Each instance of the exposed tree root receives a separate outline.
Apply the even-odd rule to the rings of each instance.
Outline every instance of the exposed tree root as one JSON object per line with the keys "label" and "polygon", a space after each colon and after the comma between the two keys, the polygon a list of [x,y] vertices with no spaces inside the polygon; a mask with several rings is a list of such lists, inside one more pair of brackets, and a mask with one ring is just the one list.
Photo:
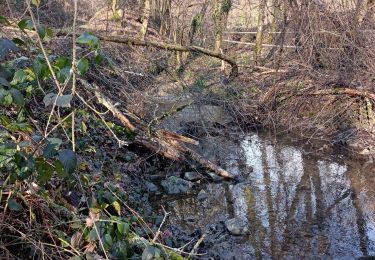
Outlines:
{"label": "exposed tree root", "polygon": [[206,159],[185,145],[185,143],[197,143],[196,141],[184,136],[179,135],[175,133],[163,130],[159,130],[150,132],[150,130],[146,123],[138,119],[132,118],[134,122],[131,122],[113,103],[113,102],[100,91],[99,87],[94,84],[89,84],[87,81],[80,79],[80,82],[88,89],[86,90],[94,91],[96,97],[99,103],[105,107],[126,127],[136,134],[134,141],[134,143],[142,146],[169,159],[177,161],[194,161],[206,169],[213,172],[219,176],[229,179],[233,179],[233,176],[228,172],[217,165]]}

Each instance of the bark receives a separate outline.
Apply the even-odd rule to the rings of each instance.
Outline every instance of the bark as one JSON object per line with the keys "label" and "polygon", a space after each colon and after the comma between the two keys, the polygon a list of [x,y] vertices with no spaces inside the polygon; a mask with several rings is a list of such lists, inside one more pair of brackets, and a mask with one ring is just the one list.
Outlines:
{"label": "bark", "polygon": [[202,7],[199,13],[195,15],[193,19],[192,18],[191,27],[189,33],[189,45],[192,45],[194,41],[195,36],[197,31],[201,28],[203,20],[207,10],[209,2],[209,0],[205,0],[202,5]]}
{"label": "bark", "polygon": [[262,49],[263,31],[264,20],[265,16],[265,12],[267,0],[261,0],[260,4],[259,5],[258,16],[257,29],[256,40],[256,44],[254,50],[254,61],[257,66],[261,53]]}
{"label": "bark", "polygon": [[215,52],[219,52],[221,48],[222,42],[222,38],[223,32],[226,28],[226,23],[229,12],[232,5],[232,1],[230,0],[212,0],[213,11],[212,15],[214,24],[214,36],[215,40],[214,49]]}
{"label": "bark", "polygon": [[99,39],[103,41],[118,43],[125,44],[141,46],[150,47],[155,47],[161,49],[170,51],[187,52],[191,52],[200,53],[209,56],[217,58],[226,62],[231,66],[231,71],[229,75],[228,80],[232,80],[238,76],[238,66],[235,60],[219,52],[215,52],[210,50],[195,46],[184,46],[176,44],[170,44],[161,42],[140,40],[132,38],[123,38],[107,36],[98,36]]}
{"label": "bark", "polygon": [[142,24],[141,29],[139,33],[139,35],[141,40],[144,40],[147,32],[150,15],[151,8],[150,1],[151,0],[145,0],[144,3],[143,15],[142,20]]}
{"label": "bark", "polygon": [[194,161],[207,170],[212,171],[219,176],[229,179],[233,179],[233,176],[225,170],[208,160],[204,158],[196,152],[184,145],[184,143],[196,143],[196,141],[184,136],[164,130],[150,131],[146,123],[138,119],[133,118],[133,123],[114,105],[112,101],[101,92],[99,87],[94,84],[89,84],[86,80],[80,79],[81,84],[86,88],[86,91],[94,92],[98,102],[109,110],[115,118],[117,118],[121,123],[135,134],[134,143],[142,146],[153,152],[172,160],[185,162],[186,161]]}

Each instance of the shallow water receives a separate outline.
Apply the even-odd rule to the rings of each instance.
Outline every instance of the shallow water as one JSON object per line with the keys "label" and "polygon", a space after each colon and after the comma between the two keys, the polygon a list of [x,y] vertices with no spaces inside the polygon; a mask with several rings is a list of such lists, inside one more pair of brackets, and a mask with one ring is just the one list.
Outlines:
{"label": "shallow water", "polygon": [[224,139],[212,139],[204,141],[201,152],[212,159],[219,160],[233,173],[244,175],[247,180],[239,184],[225,183],[217,184],[209,183],[204,188],[210,197],[203,201],[198,201],[196,197],[182,198],[170,203],[168,209],[171,213],[170,222],[189,232],[199,229],[208,233],[210,225],[224,221],[229,218],[241,216],[249,221],[250,236],[235,237],[223,232],[208,253],[216,259],[251,259],[255,258],[278,259],[351,259],[370,255],[375,256],[375,173],[373,165],[350,160],[339,154],[327,155],[312,155],[301,148],[282,141],[276,144],[256,134],[251,134],[242,138],[241,142],[230,142]]}

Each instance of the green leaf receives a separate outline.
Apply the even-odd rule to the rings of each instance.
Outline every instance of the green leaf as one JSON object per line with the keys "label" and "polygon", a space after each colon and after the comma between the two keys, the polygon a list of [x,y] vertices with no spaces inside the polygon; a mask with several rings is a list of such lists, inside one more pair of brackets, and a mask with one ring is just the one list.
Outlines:
{"label": "green leaf", "polygon": [[24,106],[25,104],[25,102],[23,94],[17,89],[15,89],[13,88],[8,91],[11,93],[14,103],[19,106]]}
{"label": "green leaf", "polygon": [[130,227],[129,223],[128,223],[120,222],[122,223],[117,223],[117,228],[118,232],[122,235],[126,235],[129,231]]}
{"label": "green leaf", "polygon": [[60,176],[59,177],[63,178],[67,177],[67,175],[64,171],[63,166],[60,161],[55,161],[55,163],[54,164],[56,173]]}
{"label": "green leaf", "polygon": [[32,0],[31,3],[36,6],[39,6],[40,4],[40,0]]}
{"label": "green leaf", "polygon": [[45,60],[41,59],[38,58],[34,60],[33,65],[32,67],[34,72],[39,79],[44,79],[50,76],[50,71],[48,67],[44,61]]}
{"label": "green leaf", "polygon": [[93,228],[90,232],[88,236],[88,240],[90,241],[94,241],[98,239],[97,233],[95,228]]}
{"label": "green leaf", "polygon": [[104,240],[105,244],[110,247],[111,246],[113,245],[113,240],[111,236],[112,235],[106,234],[105,233]]}
{"label": "green leaf", "polygon": [[65,83],[66,80],[70,77],[71,73],[71,67],[65,67],[61,69],[60,69],[57,74],[57,77],[60,83]]}
{"label": "green leaf", "polygon": [[54,167],[48,163],[45,159],[41,158],[37,158],[39,159],[36,159],[35,163],[37,174],[37,179],[41,184],[45,184],[52,176],[54,169]]}
{"label": "green leaf", "polygon": [[86,73],[89,67],[89,63],[87,59],[85,58],[83,58],[79,60],[77,64],[77,68],[80,75],[82,75]]}
{"label": "green leaf", "polygon": [[11,84],[16,85],[16,84],[25,82],[27,78],[27,73],[23,70],[19,70],[15,72],[13,79],[11,82]]}
{"label": "green leaf", "polygon": [[55,66],[56,66],[61,69],[65,67],[70,67],[71,65],[71,60],[68,58],[64,56],[57,58],[55,62]]}
{"label": "green leaf", "polygon": [[112,205],[115,209],[118,215],[121,215],[121,206],[119,202],[118,201],[114,201],[112,204]]}
{"label": "green leaf", "polygon": [[69,175],[73,173],[77,166],[77,158],[75,153],[74,152],[74,151],[67,149],[60,151],[59,154],[58,158],[62,165],[65,172],[65,173]]}
{"label": "green leaf", "polygon": [[6,25],[10,25],[10,23],[4,16],[0,16],[0,24]]}
{"label": "green leaf", "polygon": [[99,39],[97,37],[90,33],[86,32],[85,31],[82,35],[77,38],[77,42],[81,44],[87,44],[90,48],[95,49],[99,47]]}
{"label": "green leaf", "polygon": [[0,78],[0,86],[3,86],[10,87],[10,84],[9,83],[5,78],[1,77]]}
{"label": "green leaf", "polygon": [[87,131],[87,126],[84,121],[81,121],[81,129],[83,133],[86,133]]}
{"label": "green leaf", "polygon": [[3,97],[2,99],[1,97],[1,93],[0,96],[0,103],[5,106],[8,106],[12,104],[13,100],[11,93],[7,91],[7,92]]}
{"label": "green leaf", "polygon": [[12,39],[13,42],[18,45],[26,45],[26,43],[22,40],[19,38],[16,37]]}
{"label": "green leaf", "polygon": [[22,30],[28,29],[29,30],[33,30],[34,26],[33,28],[33,22],[29,19],[25,19],[21,20],[18,24],[18,27]]}
{"label": "green leaf", "polygon": [[99,50],[95,51],[95,55],[94,60],[96,64],[100,64],[104,59],[105,58],[103,54],[99,51],[97,51]]}
{"label": "green leaf", "polygon": [[38,25],[37,28],[37,32],[40,38],[44,41],[49,41],[53,35],[53,31],[49,27]]}
{"label": "green leaf", "polygon": [[20,204],[14,199],[9,199],[8,202],[8,206],[10,210],[15,211],[22,211],[22,209],[23,209],[21,204]]}
{"label": "green leaf", "polygon": [[43,156],[48,159],[51,158],[57,154],[59,148],[62,143],[62,140],[58,138],[48,138],[47,140],[47,144],[44,149],[43,152]]}

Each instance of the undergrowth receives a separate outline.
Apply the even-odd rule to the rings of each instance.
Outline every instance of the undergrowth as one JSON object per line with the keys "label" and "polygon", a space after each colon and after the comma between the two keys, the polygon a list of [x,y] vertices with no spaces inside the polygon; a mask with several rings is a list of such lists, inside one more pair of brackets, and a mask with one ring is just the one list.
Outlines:
{"label": "undergrowth", "polygon": [[[59,55],[48,47],[55,33],[52,29],[36,23],[29,5],[30,18],[16,22],[10,22],[4,17],[0,17],[0,24],[10,27],[17,27],[17,37],[8,38],[1,42],[4,48],[12,51],[0,65],[0,253],[0,258],[33,259],[134,259],[142,257],[144,259],[178,259],[183,258],[171,247],[164,246],[164,237],[160,236],[160,228],[156,225],[148,223],[134,210],[130,207],[129,194],[122,185],[120,172],[105,172],[100,162],[114,158],[108,155],[107,150],[116,150],[125,145],[133,136],[132,131],[103,118],[107,111],[102,111],[91,103],[90,93],[79,88],[77,79],[99,64],[111,69],[111,62],[102,52],[98,38],[89,33],[83,33],[72,43],[73,54],[65,56]],[[131,161],[131,153],[124,153],[124,161]]]}

